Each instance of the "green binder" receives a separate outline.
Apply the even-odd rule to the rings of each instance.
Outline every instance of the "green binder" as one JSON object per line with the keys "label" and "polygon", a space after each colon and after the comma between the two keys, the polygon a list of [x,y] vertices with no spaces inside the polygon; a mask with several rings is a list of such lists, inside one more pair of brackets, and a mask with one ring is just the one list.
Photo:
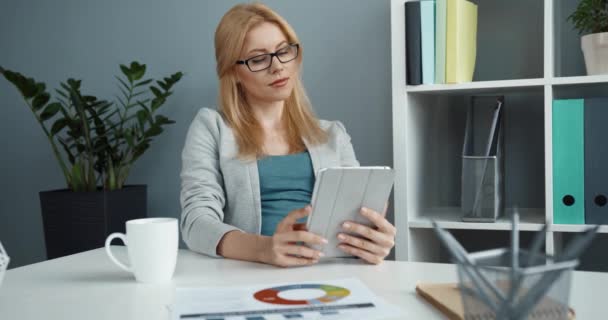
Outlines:
{"label": "green binder", "polygon": [[553,132],[552,136],[553,148],[553,218],[555,224],[585,224],[584,198],[584,99],[573,99],[571,100],[553,100]]}

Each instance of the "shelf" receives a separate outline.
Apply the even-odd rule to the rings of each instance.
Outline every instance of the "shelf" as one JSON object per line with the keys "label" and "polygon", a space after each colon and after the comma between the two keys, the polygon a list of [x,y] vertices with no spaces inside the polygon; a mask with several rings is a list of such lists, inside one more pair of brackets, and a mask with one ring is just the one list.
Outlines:
{"label": "shelf", "polygon": [[[575,225],[557,224],[553,224],[550,229],[552,231],[557,232],[561,232],[576,233],[585,231],[589,228],[594,226],[592,225]],[[599,228],[598,233],[608,233],[608,225],[604,225]]]}
{"label": "shelf", "polygon": [[[420,215],[411,219],[408,224],[410,228],[432,228],[432,221],[435,220],[439,226],[445,229],[487,230],[511,230],[511,223],[509,217],[513,209],[506,209],[507,214],[502,216],[495,223],[480,223],[462,222],[461,219],[462,214],[459,207],[444,207],[442,208],[433,208],[420,212]],[[545,222],[544,215],[544,209],[532,208],[522,208],[520,211],[520,222],[519,226],[521,231],[535,231],[540,230]]]}
{"label": "shelf", "polygon": [[590,97],[604,97],[608,96],[608,75],[596,75],[594,76],[587,76],[567,77],[555,78],[551,81],[555,84],[552,85],[554,99],[576,99]]}
{"label": "shelf", "polygon": [[593,75],[591,76],[583,76],[561,77],[556,77],[551,80],[550,83],[556,86],[572,85],[591,84],[601,84],[603,83],[608,84],[608,75]]}
{"label": "shelf", "polygon": [[[462,183],[462,146],[468,107],[474,95],[504,95],[505,144],[504,203],[507,208],[518,206],[522,208],[519,226],[522,236],[532,238],[553,216],[552,190],[553,150],[552,102],[558,99],[583,99],[595,97],[608,97],[608,75],[587,76],[580,44],[580,36],[567,18],[575,9],[580,0],[536,0],[484,1],[478,2],[478,24],[476,64],[472,82],[455,84],[405,85],[405,27],[403,9],[404,0],[391,0],[391,41],[393,109],[393,144],[395,169],[401,173],[396,179],[394,194],[396,226],[406,230],[397,237],[396,259],[433,262],[445,261],[441,245],[432,228],[432,221],[437,221],[442,228],[449,229],[468,249],[475,250],[507,245],[511,228],[509,211],[495,223],[476,223],[462,222],[460,207]],[[546,233],[544,253],[554,255],[570,239],[591,226],[585,225],[566,225],[550,224]],[[608,271],[608,259],[601,256],[608,241],[608,225],[600,227],[600,240],[593,242],[599,249],[592,255],[602,257],[601,265]]]}
{"label": "shelf", "polygon": [[592,84],[608,84],[608,75],[594,75],[590,76],[555,77],[548,80],[542,78],[532,79],[499,80],[495,81],[483,81],[455,84],[407,85],[405,90],[409,93],[434,94],[474,94],[496,92],[496,93],[511,92],[516,92],[532,90],[542,90],[544,85],[563,86]]}
{"label": "shelf", "polygon": [[460,94],[469,93],[474,94],[496,92],[523,91],[524,90],[543,90],[543,86],[549,82],[542,78],[537,78],[535,79],[500,80],[494,81],[483,81],[455,84],[436,84],[411,86],[413,85],[406,86],[406,92],[411,93],[448,94]]}

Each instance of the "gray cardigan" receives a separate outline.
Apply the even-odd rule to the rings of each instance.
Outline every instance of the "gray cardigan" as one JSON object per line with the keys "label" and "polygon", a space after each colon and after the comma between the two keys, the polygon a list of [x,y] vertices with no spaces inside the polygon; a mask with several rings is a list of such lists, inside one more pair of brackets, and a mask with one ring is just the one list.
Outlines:
{"label": "gray cardigan", "polygon": [[[257,161],[245,162],[236,158],[238,148],[231,129],[217,111],[203,107],[198,113],[189,128],[182,154],[181,189],[180,200],[182,209],[180,226],[183,240],[191,250],[218,258],[216,247],[226,232],[238,230],[254,234],[260,234],[261,226],[261,203]],[[341,122],[320,120],[320,127],[330,135],[327,144],[313,146],[304,141],[311,157],[313,168],[316,175],[320,168],[336,166],[359,166],[349,136]]]}

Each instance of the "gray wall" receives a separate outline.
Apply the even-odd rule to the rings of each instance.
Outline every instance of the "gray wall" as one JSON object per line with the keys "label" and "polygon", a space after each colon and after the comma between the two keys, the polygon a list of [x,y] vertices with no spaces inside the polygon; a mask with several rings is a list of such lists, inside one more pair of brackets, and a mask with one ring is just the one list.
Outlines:
{"label": "gray wall", "polygon": [[[49,88],[56,88],[59,82],[71,77],[82,79],[85,91],[109,99],[117,92],[113,76],[119,73],[118,64],[137,60],[148,65],[148,75],[158,77],[180,70],[186,73],[162,113],[177,121],[155,140],[149,150],[135,165],[127,182],[149,185],[148,206],[150,216],[179,216],[179,188],[180,154],[187,129],[198,108],[216,105],[217,80],[214,67],[213,32],[222,15],[238,1],[166,0],[56,0],[1,0],[0,5],[0,65],[46,82]],[[357,156],[363,165],[392,165],[390,54],[390,9],[388,0],[333,0],[281,1],[275,0],[265,2],[286,18],[296,30],[305,49],[303,79],[317,113],[321,118],[342,120],[352,136]],[[42,226],[38,198],[39,191],[66,187],[63,178],[44,135],[15,89],[3,77],[0,81],[0,145],[3,155],[0,160],[0,238],[12,259],[11,267],[42,261],[45,257]]]}

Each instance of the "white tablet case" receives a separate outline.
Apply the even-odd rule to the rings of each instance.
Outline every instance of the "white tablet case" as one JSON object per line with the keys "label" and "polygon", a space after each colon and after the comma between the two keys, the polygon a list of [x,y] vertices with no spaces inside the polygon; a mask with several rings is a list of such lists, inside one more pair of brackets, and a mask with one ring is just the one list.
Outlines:
{"label": "white tablet case", "polygon": [[337,238],[338,232],[345,232],[341,225],[345,221],[352,221],[371,226],[371,222],[360,214],[360,207],[367,207],[376,211],[382,213],[390,195],[394,179],[394,171],[389,167],[337,167],[321,169],[316,178],[312,199],[312,212],[307,221],[308,231],[322,236],[327,239],[329,243],[321,247],[313,246],[314,248],[323,252],[326,257],[346,257],[350,255],[336,247],[340,242]]}

